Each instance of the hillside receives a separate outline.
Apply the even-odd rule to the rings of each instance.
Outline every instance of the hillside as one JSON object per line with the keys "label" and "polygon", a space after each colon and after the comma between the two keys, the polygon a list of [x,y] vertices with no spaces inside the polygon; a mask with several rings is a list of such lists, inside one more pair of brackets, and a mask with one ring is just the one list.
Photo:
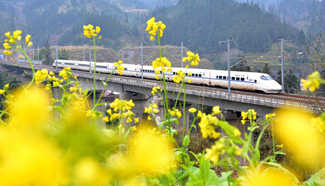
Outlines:
{"label": "hillside", "polygon": [[256,5],[245,3],[238,3],[232,0],[182,0],[175,6],[158,9],[151,14],[157,17],[165,22],[167,26],[166,37],[164,40],[165,43],[177,45],[183,41],[185,45],[191,49],[206,53],[213,53],[224,50],[224,47],[218,43],[230,37],[232,37],[235,42],[236,47],[245,52],[264,52],[271,48],[273,42],[277,42],[279,38],[283,38],[297,42],[304,42],[304,34],[290,25],[283,23],[275,16],[264,11]]}
{"label": "hillside", "polygon": [[121,8],[122,5],[127,6],[125,5],[131,6],[132,4],[123,3],[123,4],[115,2],[117,0],[18,0],[4,0],[0,2],[0,24],[3,25],[0,29],[1,33],[9,30],[20,29],[32,34],[35,45],[43,45],[48,38],[51,44],[84,44],[86,41],[82,41],[81,32],[82,25],[91,23],[100,25],[105,28],[105,33],[103,41],[101,41],[103,45],[112,46],[117,45],[115,41],[119,40],[123,37],[128,37],[134,33],[132,28],[127,25],[125,14]]}
{"label": "hillside", "polygon": [[[293,41],[298,44],[304,41],[304,34],[298,30],[280,21],[277,17],[264,11],[256,5],[249,3],[239,3],[233,0],[180,0],[179,2],[176,0],[128,0],[2,0],[0,3],[0,24],[4,26],[0,27],[0,32],[3,33],[9,30],[20,29],[32,34],[33,40],[35,46],[43,46],[48,39],[51,45],[84,45],[89,43],[82,35],[82,25],[91,23],[102,27],[103,33],[103,39],[97,44],[117,50],[125,47],[136,46],[142,41],[147,45],[152,45],[144,34],[145,21],[152,15],[162,19],[167,25],[166,36],[163,41],[163,45],[174,45],[179,46],[182,41],[190,49],[203,54],[206,54],[224,51],[226,48],[218,43],[232,36],[234,46],[244,52],[264,52],[270,49],[273,43],[278,41],[279,38],[283,38]],[[153,4],[160,8],[154,10],[150,13],[147,7],[152,8]],[[159,6],[163,1],[165,6]],[[0,39],[4,39],[2,33]]]}

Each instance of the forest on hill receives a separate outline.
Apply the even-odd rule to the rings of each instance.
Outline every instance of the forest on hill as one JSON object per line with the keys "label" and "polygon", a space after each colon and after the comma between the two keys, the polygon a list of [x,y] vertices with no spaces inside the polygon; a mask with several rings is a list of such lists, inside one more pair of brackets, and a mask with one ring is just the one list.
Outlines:
{"label": "forest on hill", "polygon": [[[304,33],[293,27],[280,21],[278,17],[260,8],[257,4],[249,3],[239,3],[233,0],[180,0],[179,2],[175,0],[164,1],[166,6],[161,6],[146,14],[126,14],[125,9],[152,7],[152,1],[144,0],[49,0],[4,0],[0,2],[0,24],[3,25],[0,29],[1,33],[15,29],[21,29],[33,35],[35,45],[43,46],[48,39],[51,44],[68,45],[84,45],[86,42],[82,35],[81,29],[82,25],[90,23],[103,27],[103,39],[99,45],[118,49],[127,46],[137,46],[143,39],[145,20],[154,15],[165,22],[167,26],[166,37],[163,42],[165,44],[178,45],[183,41],[185,46],[191,49],[204,53],[214,53],[224,49],[218,42],[231,37],[235,41],[236,47],[245,52],[264,52],[268,50],[274,42],[278,42],[278,39],[283,38],[293,41],[297,44],[301,44],[305,42]],[[135,24],[131,21],[138,21],[143,24]],[[162,1],[156,0],[157,4]],[[145,43],[150,44],[146,39]]]}
{"label": "forest on hill", "polygon": [[289,25],[281,22],[279,18],[269,13],[262,10],[257,4],[245,3],[238,3],[234,1],[224,0],[199,0],[181,0],[178,5],[171,7],[157,9],[153,15],[162,19],[168,26],[167,30],[166,43],[176,44],[184,41],[185,45],[191,48],[197,48],[201,51],[210,52],[215,52],[221,49],[219,42],[228,38],[232,38],[237,45],[236,47],[245,52],[264,52],[271,48],[272,43],[277,42],[281,38],[291,40],[298,44],[303,44],[305,40],[304,33]]}

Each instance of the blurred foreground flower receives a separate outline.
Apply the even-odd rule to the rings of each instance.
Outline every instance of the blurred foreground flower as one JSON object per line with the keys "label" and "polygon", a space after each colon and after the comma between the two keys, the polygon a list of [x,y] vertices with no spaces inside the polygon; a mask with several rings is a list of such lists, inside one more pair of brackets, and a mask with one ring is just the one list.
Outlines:
{"label": "blurred foreground flower", "polygon": [[294,175],[287,170],[283,168],[271,167],[264,167],[260,165],[258,167],[249,169],[244,173],[244,175],[239,178],[240,186],[298,186],[300,185],[298,180],[295,175]]}
{"label": "blurred foreground flower", "polygon": [[317,127],[313,125],[313,116],[305,111],[295,108],[283,108],[278,112],[273,124],[273,133],[279,144],[283,144],[283,148],[287,153],[289,158],[293,160],[297,165],[305,169],[314,170],[320,169],[323,164],[324,166],[323,158],[325,150],[324,148],[325,143],[324,136],[322,136],[321,131]]}
{"label": "blurred foreground flower", "polygon": [[135,170],[138,173],[150,176],[156,176],[168,173],[170,171],[176,167],[176,161],[173,146],[170,140],[166,135],[161,133],[154,128],[146,127],[140,127],[132,137],[129,140],[127,148],[128,148],[128,153],[131,164]]}
{"label": "blurred foreground flower", "polygon": [[9,124],[15,127],[22,127],[31,128],[40,127],[48,123],[51,118],[51,112],[50,99],[47,91],[41,88],[33,86],[35,87],[22,87],[14,92],[14,93],[9,95],[7,100],[9,116]]}
{"label": "blurred foreground flower", "polygon": [[0,173],[1,177],[0,182],[0,186],[24,186],[37,185],[56,186],[66,184],[67,178],[65,172],[65,163],[58,149],[46,139],[40,136],[34,134],[29,136],[24,130],[12,130],[1,128],[0,133],[0,155],[1,159],[0,164]]}
{"label": "blurred foreground flower", "polygon": [[75,172],[75,182],[82,186],[98,186],[105,185],[109,182],[109,178],[108,174],[104,168],[96,161],[90,158],[86,158],[82,160],[76,165]]}

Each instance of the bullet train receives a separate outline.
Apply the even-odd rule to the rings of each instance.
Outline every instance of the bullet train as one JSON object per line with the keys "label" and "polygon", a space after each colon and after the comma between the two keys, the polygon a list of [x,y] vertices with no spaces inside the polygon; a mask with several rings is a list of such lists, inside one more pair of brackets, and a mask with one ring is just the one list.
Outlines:
{"label": "bullet train", "polygon": [[[281,92],[281,85],[274,80],[273,80],[271,76],[265,73],[249,72],[231,71],[231,88],[234,89],[250,91],[258,91],[273,94]],[[191,79],[191,84],[205,85],[213,87],[219,87],[228,88],[228,71],[192,68],[187,69],[183,68],[178,68],[174,67],[171,72],[166,72],[166,81],[172,81],[173,76],[177,74],[177,71],[181,70],[185,72],[186,76],[185,80]],[[123,64],[122,66],[126,69],[122,72],[122,76],[141,77],[148,79],[155,79],[155,74],[152,66],[143,66],[136,64]],[[94,66],[93,62],[86,61],[64,60],[55,60],[53,65],[61,68],[68,67],[75,70],[88,71],[93,71]],[[114,63],[102,62],[104,63],[96,63],[96,71],[103,73],[109,73],[113,72],[114,74],[119,75],[115,68]]]}

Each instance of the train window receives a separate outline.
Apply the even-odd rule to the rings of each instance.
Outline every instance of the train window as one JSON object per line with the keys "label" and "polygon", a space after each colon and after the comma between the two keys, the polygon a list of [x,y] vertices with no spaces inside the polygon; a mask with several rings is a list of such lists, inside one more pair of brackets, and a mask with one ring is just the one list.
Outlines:
{"label": "train window", "polygon": [[124,69],[127,70],[127,68]]}
{"label": "train window", "polygon": [[238,77],[236,77],[236,81],[239,81],[241,79]]}
{"label": "train window", "polygon": [[162,71],[160,71],[160,74],[162,74]]}
{"label": "train window", "polygon": [[241,78],[241,81],[245,81],[245,78]]}
{"label": "train window", "polygon": [[230,78],[233,80],[235,80],[235,77]]}
{"label": "train window", "polygon": [[260,78],[263,80],[271,80],[273,79],[269,76],[262,75]]}
{"label": "train window", "polygon": [[188,75],[188,73],[184,73],[186,74],[187,77]]}
{"label": "train window", "polygon": [[254,80],[255,83],[257,83],[257,80]]}
{"label": "train window", "polygon": [[202,77],[201,73],[200,75],[199,73],[199,77]]}
{"label": "train window", "polygon": [[228,78],[225,76],[223,76],[223,80],[226,80]]}

